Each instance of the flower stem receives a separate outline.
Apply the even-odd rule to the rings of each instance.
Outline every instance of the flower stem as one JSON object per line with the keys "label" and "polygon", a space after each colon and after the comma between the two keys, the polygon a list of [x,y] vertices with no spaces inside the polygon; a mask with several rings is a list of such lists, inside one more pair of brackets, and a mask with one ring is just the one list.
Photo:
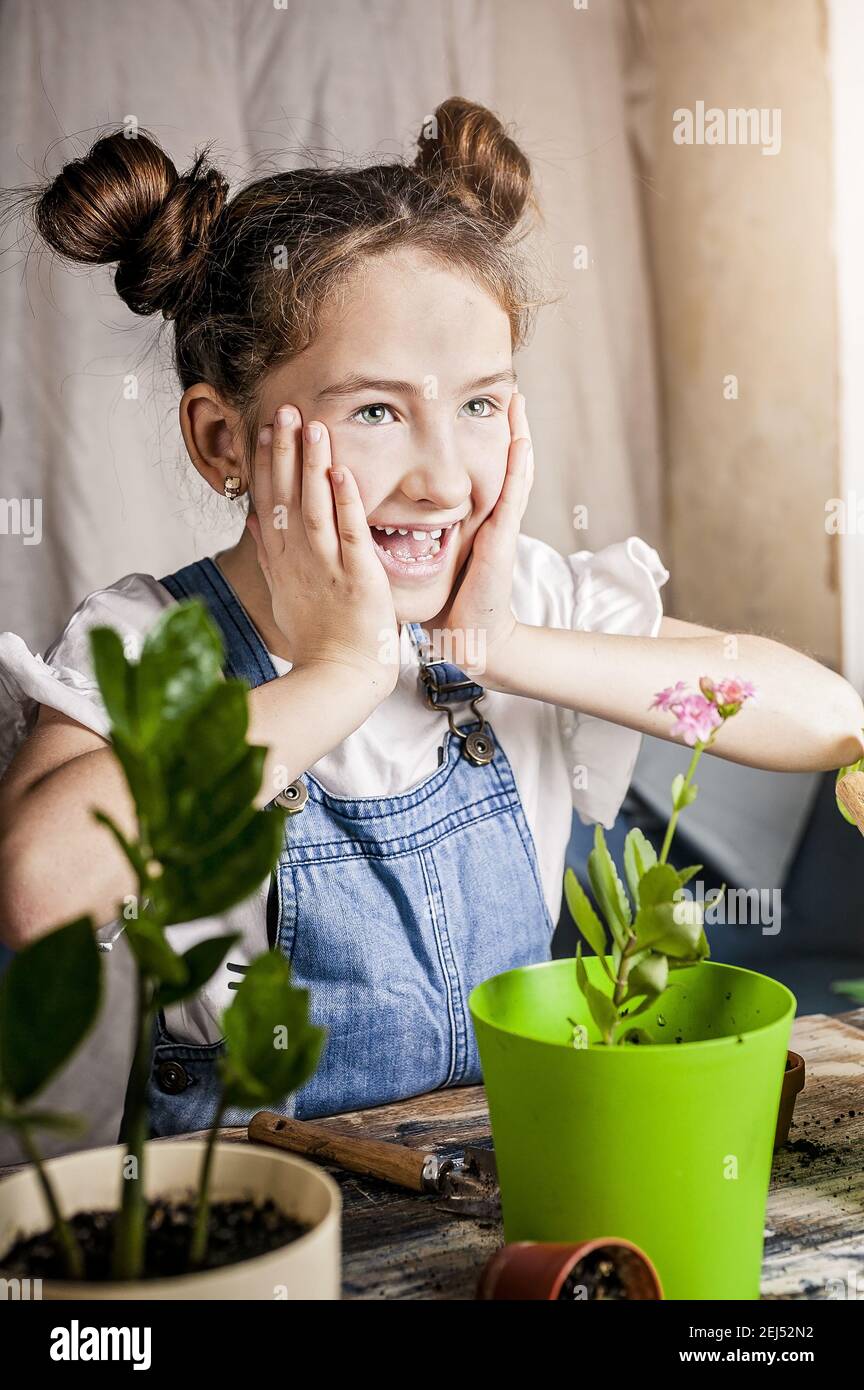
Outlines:
{"label": "flower stem", "polygon": [[206,1255],[208,1234],[210,1205],[210,1185],[212,1173],[212,1166],[218,1134],[225,1108],[224,1090],[220,1097],[214,1120],[209,1132],[201,1172],[190,1256],[190,1268],[197,1268],[201,1266]]}
{"label": "flower stem", "polygon": [[62,1215],[54,1190],[45,1170],[44,1163],[35,1143],[26,1126],[22,1126],[19,1132],[21,1144],[29,1160],[34,1166],[41,1189],[52,1218],[54,1235],[61,1252],[67,1276],[71,1280],[81,1281],[84,1277],[84,1264],[80,1247],[67,1221]]}
{"label": "flower stem", "polygon": [[695,746],[687,773],[675,804],[672,811],[665,835],[658,862],[662,865],[666,862],[682,807],[681,799],[689,788],[701,755],[711,740],[705,743],[697,742]]}
{"label": "flower stem", "polygon": [[[146,1095],[151,1060],[152,988],[148,979],[139,968],[137,983],[136,1022],[136,1044],[126,1092],[125,1112],[128,1118],[127,1149],[122,1177],[122,1195],[116,1223],[113,1253],[113,1274],[116,1279],[131,1280],[141,1277],[145,1255],[147,1210],[144,1192],[144,1158],[148,1127]],[[131,1159],[131,1170],[127,1172]]]}

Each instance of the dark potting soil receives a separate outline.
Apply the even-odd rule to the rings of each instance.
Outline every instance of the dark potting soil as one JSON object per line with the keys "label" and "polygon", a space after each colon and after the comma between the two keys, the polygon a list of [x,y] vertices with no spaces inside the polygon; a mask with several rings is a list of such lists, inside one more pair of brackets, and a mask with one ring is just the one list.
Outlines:
{"label": "dark potting soil", "polygon": [[591,1252],[576,1264],[564,1282],[558,1295],[558,1301],[627,1300],[627,1289],[619,1274],[614,1262],[607,1253],[600,1249]]}
{"label": "dark potting soil", "polygon": [[[209,1215],[209,1239],[206,1259],[199,1271],[220,1268],[262,1255],[294,1241],[310,1228],[285,1215],[271,1199],[259,1205],[250,1199],[229,1202],[213,1203]],[[195,1212],[192,1202],[168,1202],[160,1199],[149,1203],[144,1279],[171,1277],[190,1273],[188,1258]],[[114,1211],[89,1211],[76,1214],[69,1223],[81,1249],[85,1265],[86,1282],[111,1281],[112,1237],[115,1215]],[[20,1240],[3,1260],[3,1276],[65,1280],[67,1275],[51,1230]]]}

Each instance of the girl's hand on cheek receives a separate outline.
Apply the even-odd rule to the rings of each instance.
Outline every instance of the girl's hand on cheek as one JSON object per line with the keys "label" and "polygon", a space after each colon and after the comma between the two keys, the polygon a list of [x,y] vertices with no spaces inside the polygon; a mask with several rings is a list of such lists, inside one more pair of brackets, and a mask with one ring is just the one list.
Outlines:
{"label": "girl's hand on cheek", "polygon": [[533,480],[533,454],[524,396],[514,391],[508,413],[511,437],[503,486],[495,506],[478,529],[461,580],[445,612],[446,629],[477,633],[477,642],[464,642],[464,651],[477,650],[483,663],[465,671],[476,676],[494,671],[517,624],[510,605],[518,534]]}
{"label": "girl's hand on cheek", "polygon": [[299,409],[286,405],[277,411],[273,426],[262,429],[254,463],[254,511],[246,522],[256,542],[259,564],[270,590],[274,620],[287,641],[293,667],[333,661],[370,680],[382,699],[393,690],[399,673],[398,629],[389,581],[376,553],[355,478],[344,465],[331,471],[330,434],[320,421],[304,426]]}

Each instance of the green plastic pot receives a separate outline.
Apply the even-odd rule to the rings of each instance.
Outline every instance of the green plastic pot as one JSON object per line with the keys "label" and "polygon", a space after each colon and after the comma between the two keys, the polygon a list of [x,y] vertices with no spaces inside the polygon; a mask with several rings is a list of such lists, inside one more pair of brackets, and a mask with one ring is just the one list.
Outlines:
{"label": "green plastic pot", "polygon": [[[637,1022],[657,1043],[604,1047],[577,984],[573,959],[510,970],[475,987],[469,999],[485,1080],[498,1170],[506,1241],[580,1242],[611,1233],[642,1248],[656,1267],[667,1299],[758,1299],[765,1211],[781,1089],[796,1000],[786,987],[761,974],[711,961],[673,973],[673,986]],[[605,979],[599,958],[585,960],[589,978],[598,985]],[[572,1023],[585,1025],[590,1046],[574,1048]]]}

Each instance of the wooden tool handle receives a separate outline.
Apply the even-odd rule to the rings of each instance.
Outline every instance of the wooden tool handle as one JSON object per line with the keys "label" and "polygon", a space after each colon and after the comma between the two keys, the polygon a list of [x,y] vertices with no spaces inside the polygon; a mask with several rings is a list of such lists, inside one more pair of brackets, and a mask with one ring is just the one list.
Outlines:
{"label": "wooden tool handle", "polygon": [[837,782],[836,793],[837,797],[855,821],[860,831],[864,835],[864,772],[859,771],[848,774]]}
{"label": "wooden tool handle", "polygon": [[304,1121],[299,1121],[271,1112],[263,1111],[253,1116],[248,1127],[248,1140],[277,1146],[312,1159],[334,1163],[345,1169],[381,1179],[417,1192],[428,1190],[422,1176],[430,1154],[425,1151],[371,1139],[347,1136]]}

